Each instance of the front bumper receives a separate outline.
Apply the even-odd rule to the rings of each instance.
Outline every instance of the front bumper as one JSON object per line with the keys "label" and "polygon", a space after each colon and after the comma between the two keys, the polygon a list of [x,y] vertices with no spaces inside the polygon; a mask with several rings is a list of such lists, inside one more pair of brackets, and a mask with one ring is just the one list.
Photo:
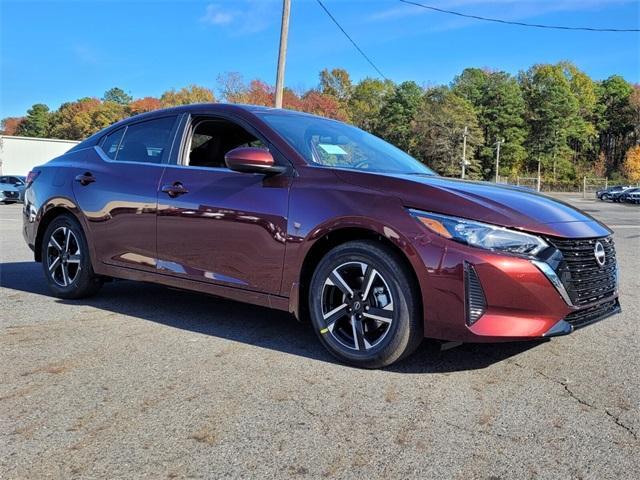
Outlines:
{"label": "front bumper", "polygon": [[551,329],[543,334],[543,337],[549,337],[565,335],[571,333],[577,329],[582,328],[605,319],[621,312],[621,308],[618,298],[613,299],[590,307],[581,309],[573,312],[553,326]]}
{"label": "front bumper", "polygon": [[[497,342],[535,339],[567,334],[574,330],[608,317],[620,311],[617,294],[599,300],[594,304],[573,306],[562,297],[560,291],[537,265],[528,259],[494,253],[439,239],[422,246],[418,252],[426,267],[426,283],[429,288],[423,289],[424,327],[426,337],[465,342]],[[464,275],[468,265],[472,265],[483,291],[486,302],[485,312],[474,322],[468,322],[468,279]]]}
{"label": "front bumper", "polygon": [[23,201],[19,191],[4,191],[0,190],[0,202],[10,201],[11,202],[19,202]]}

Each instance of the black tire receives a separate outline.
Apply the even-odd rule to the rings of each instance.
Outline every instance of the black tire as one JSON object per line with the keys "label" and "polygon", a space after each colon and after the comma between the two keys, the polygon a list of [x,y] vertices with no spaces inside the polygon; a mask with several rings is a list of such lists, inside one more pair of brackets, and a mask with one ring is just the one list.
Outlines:
{"label": "black tire", "polygon": [[56,297],[67,299],[78,299],[88,297],[98,292],[103,282],[102,278],[96,275],[93,270],[86,238],[78,221],[69,214],[64,214],[57,217],[48,225],[43,237],[41,255],[44,274],[50,289]]}
{"label": "black tire", "polygon": [[605,201],[609,200],[609,196],[608,194],[604,194],[599,198],[603,201]]}
{"label": "black tire", "polygon": [[[331,354],[343,362],[362,368],[379,368],[387,366],[411,354],[420,344],[423,339],[423,319],[421,313],[419,289],[405,265],[395,252],[376,241],[351,241],[335,247],[322,258],[313,275],[309,291],[309,308],[312,325],[321,342]],[[338,287],[336,277],[353,286]],[[344,305],[348,305],[333,315],[327,315]],[[339,306],[330,305],[332,299]],[[353,332],[349,340],[349,328]],[[353,294],[350,298],[349,289]]]}

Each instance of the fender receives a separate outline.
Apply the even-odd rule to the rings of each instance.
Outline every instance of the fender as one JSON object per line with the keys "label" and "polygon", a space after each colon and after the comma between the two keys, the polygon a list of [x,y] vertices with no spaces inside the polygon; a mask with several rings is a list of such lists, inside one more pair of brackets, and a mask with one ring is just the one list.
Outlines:
{"label": "fender", "polygon": [[[72,215],[80,224],[88,244],[92,262],[94,264],[95,253],[93,247],[93,242],[88,238],[87,234],[88,230],[85,218],[80,209],[74,200],[65,196],[56,196],[48,199],[42,204],[33,218],[29,215],[25,220],[25,228],[27,228],[26,223],[28,222],[32,225],[33,237],[33,246],[36,259],[40,258],[39,246],[50,215],[55,210],[64,210]],[[25,205],[25,216],[32,205]]]}
{"label": "fender", "polygon": [[[305,272],[303,267],[321,240],[335,236],[341,236],[340,244],[345,241],[379,237],[391,245],[406,259],[418,282],[421,293],[426,286],[428,273],[418,253],[407,238],[391,225],[369,217],[355,216],[346,216],[331,219],[316,227],[303,239],[297,243],[297,258],[293,265],[284,265],[287,271],[296,271],[297,275],[294,281],[290,283],[287,293],[289,294],[289,312],[299,318],[302,309],[300,305],[300,292],[305,290],[307,286],[303,285]],[[282,286],[287,289],[287,284]]]}

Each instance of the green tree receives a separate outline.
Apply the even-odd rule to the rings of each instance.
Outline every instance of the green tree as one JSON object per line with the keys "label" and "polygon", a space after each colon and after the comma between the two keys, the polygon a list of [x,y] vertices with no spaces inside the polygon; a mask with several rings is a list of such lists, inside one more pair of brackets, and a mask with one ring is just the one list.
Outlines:
{"label": "green tree", "polygon": [[50,117],[51,115],[48,106],[43,104],[34,104],[27,112],[27,114],[20,126],[18,130],[18,135],[29,137],[38,137],[43,138],[47,137],[49,132]]}
{"label": "green tree", "polygon": [[461,75],[456,77],[452,84],[453,92],[470,102],[474,108],[486,142],[477,149],[477,158],[481,161],[484,178],[493,178],[495,174],[495,150],[497,141],[505,141],[501,145],[501,175],[516,175],[522,170],[526,154],[526,150],[523,145],[526,138],[526,126],[524,121],[525,105],[520,87],[516,79],[504,72],[492,72],[475,68],[464,69]]}
{"label": "green tree", "polygon": [[339,68],[335,68],[330,71],[325,68],[320,73],[320,89],[321,93],[332,96],[342,102],[347,102],[352,92],[352,82],[349,74],[346,70]]}
{"label": "green tree", "polygon": [[525,72],[521,73],[519,78],[527,108],[526,113],[529,134],[525,145],[529,151],[530,162],[529,167],[533,172],[537,167],[537,162],[540,161],[547,177],[551,172],[556,172],[558,178],[568,178],[574,175],[574,170],[570,160],[572,156],[571,151],[567,144],[567,140],[577,120],[579,111],[579,104],[572,92],[571,84],[565,75],[561,65],[553,65],[543,64],[534,66]]}
{"label": "green tree", "polygon": [[634,109],[632,103],[633,87],[621,77],[615,74],[600,83],[599,87],[598,110],[600,115],[598,124],[599,148],[605,155],[608,174],[619,171],[627,151],[638,139],[635,134],[637,128],[634,117]]}
{"label": "green tree", "polygon": [[412,81],[406,81],[396,86],[392,95],[389,96],[380,111],[380,120],[375,132],[374,132],[399,148],[408,152],[412,151],[415,140],[412,128],[412,122],[421,104],[423,93],[422,88]]}
{"label": "green tree", "polygon": [[205,87],[195,85],[191,85],[177,91],[174,89],[164,92],[160,98],[161,103],[166,107],[192,104],[199,103],[211,103],[215,102],[215,97],[212,91]]}
{"label": "green tree", "polygon": [[483,134],[473,105],[467,100],[455,94],[448,87],[437,87],[427,91],[412,124],[412,132],[417,141],[413,148],[413,153],[423,162],[438,172],[446,176],[457,177],[461,176],[461,167],[463,148],[463,136],[466,126],[467,132],[467,143],[466,158],[470,163],[466,168],[466,176],[471,179],[482,179],[481,165],[475,154],[484,141]]}
{"label": "green tree", "polygon": [[597,115],[597,89],[596,85],[587,74],[579,70],[576,66],[569,62],[563,62],[559,64],[570,85],[571,92],[578,104],[578,110],[568,131],[567,142],[572,151],[574,163],[578,161],[589,164],[589,169],[592,171],[597,157],[597,150],[595,146]]}
{"label": "green tree", "polygon": [[133,101],[133,97],[120,88],[115,87],[106,91],[102,99],[105,102],[111,102],[122,105],[128,105]]}
{"label": "green tree", "polygon": [[376,132],[379,130],[381,110],[390,97],[394,94],[395,87],[392,81],[388,80],[383,81],[378,79],[365,78],[353,87],[348,103],[349,116],[353,124],[369,132]]}

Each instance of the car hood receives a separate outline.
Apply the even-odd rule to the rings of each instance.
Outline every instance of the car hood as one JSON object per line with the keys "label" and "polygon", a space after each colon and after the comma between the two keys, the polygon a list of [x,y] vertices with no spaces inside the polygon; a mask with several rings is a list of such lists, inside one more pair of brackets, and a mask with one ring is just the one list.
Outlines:
{"label": "car hood", "polygon": [[7,191],[20,191],[20,189],[14,185],[12,184],[10,184],[0,183],[0,190]]}
{"label": "car hood", "polygon": [[501,185],[485,182],[467,181],[436,176],[405,174],[375,174],[341,170],[336,173],[343,181],[392,194],[401,199],[405,206],[418,209],[475,220],[492,224],[554,236],[569,238],[584,238],[605,236],[612,233],[607,227],[589,215],[563,202],[538,193],[526,188]]}

